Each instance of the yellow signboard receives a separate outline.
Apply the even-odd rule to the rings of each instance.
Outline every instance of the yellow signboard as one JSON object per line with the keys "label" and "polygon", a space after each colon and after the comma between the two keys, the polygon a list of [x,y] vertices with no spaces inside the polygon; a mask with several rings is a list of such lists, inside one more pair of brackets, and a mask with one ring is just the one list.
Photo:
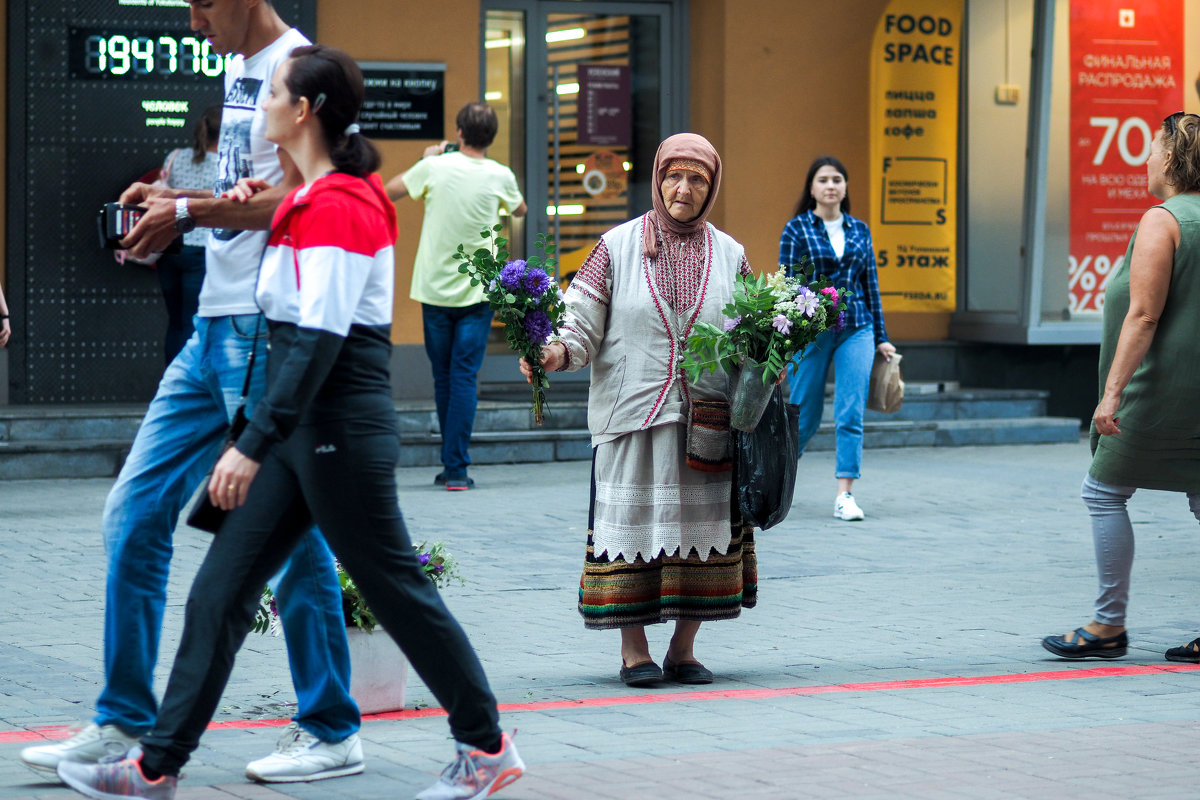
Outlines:
{"label": "yellow signboard", "polygon": [[962,0],[890,0],[877,25],[871,54],[870,121],[871,191],[870,225],[877,256],[879,283],[885,311],[953,311],[955,307],[959,80],[962,13]]}

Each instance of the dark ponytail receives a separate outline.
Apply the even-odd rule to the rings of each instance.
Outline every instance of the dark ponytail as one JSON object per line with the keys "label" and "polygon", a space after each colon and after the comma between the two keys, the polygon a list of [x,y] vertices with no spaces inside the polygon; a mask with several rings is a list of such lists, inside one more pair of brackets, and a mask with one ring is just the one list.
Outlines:
{"label": "dark ponytail", "polygon": [[291,51],[291,67],[284,82],[294,101],[306,97],[319,122],[335,168],[340,172],[362,177],[379,170],[382,158],[373,143],[350,126],[355,125],[363,102],[365,92],[361,70],[350,56],[338,49],[317,44],[299,47]]}

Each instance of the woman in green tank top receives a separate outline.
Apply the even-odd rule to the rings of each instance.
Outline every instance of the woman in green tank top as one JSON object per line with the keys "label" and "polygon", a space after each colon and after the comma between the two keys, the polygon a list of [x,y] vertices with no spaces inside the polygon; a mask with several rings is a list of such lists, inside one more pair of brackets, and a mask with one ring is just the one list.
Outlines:
{"label": "woman in green tank top", "polygon": [[[1144,213],[1106,292],[1099,367],[1100,395],[1091,430],[1093,460],[1081,493],[1090,514],[1099,574],[1099,593],[1092,622],[1065,635],[1045,637],[1043,647],[1062,658],[1117,658],[1125,655],[1128,644],[1125,619],[1135,539],[1125,503],[1138,488],[1186,492],[1192,513],[1200,520],[1200,367],[1195,357],[1196,342],[1200,340],[1200,316],[1194,312],[1200,302],[1200,116],[1179,112],[1166,117],[1152,143],[1147,168],[1148,191],[1162,202]],[[1166,652],[1167,660],[1200,662],[1199,638]]]}

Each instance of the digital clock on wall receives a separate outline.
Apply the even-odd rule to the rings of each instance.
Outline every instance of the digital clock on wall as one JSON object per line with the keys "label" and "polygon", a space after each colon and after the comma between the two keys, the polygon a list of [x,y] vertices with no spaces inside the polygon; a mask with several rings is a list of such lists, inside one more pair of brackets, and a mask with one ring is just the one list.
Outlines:
{"label": "digital clock on wall", "polygon": [[209,41],[202,36],[182,34],[177,30],[116,31],[111,29],[72,27],[68,35],[70,77],[77,80],[207,78],[221,77],[227,69],[231,57],[214,52]]}

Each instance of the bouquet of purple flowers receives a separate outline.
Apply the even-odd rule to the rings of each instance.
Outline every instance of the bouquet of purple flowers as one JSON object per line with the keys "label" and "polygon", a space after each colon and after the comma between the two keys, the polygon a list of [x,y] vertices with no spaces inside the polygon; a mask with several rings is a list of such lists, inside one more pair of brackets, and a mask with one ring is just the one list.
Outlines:
{"label": "bouquet of purple flowers", "polygon": [[490,230],[480,231],[486,245],[467,254],[465,245],[460,244],[452,257],[462,261],[458,272],[470,276],[472,286],[482,286],[486,298],[497,317],[504,325],[508,346],[532,365],[533,414],[535,423],[540,426],[544,421],[545,399],[544,390],[549,387],[548,377],[540,365],[541,349],[557,331],[564,309],[561,289],[556,284],[553,277],[555,242],[544,234],[538,234],[535,246],[538,253],[527,260],[508,261],[507,239],[497,236],[504,226],[497,224]]}

